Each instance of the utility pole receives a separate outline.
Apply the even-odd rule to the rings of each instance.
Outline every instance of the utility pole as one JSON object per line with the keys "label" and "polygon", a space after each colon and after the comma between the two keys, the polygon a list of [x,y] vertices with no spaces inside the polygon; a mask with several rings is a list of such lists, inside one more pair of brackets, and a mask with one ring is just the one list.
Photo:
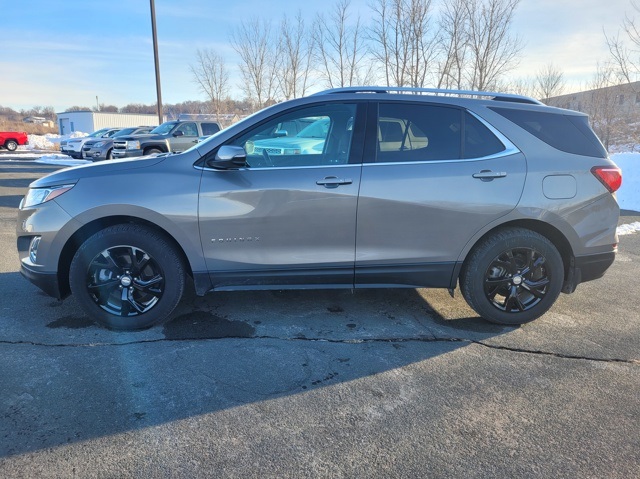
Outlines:
{"label": "utility pole", "polygon": [[152,31],[154,54],[157,99],[158,125],[163,124],[163,110],[161,92],[160,74],[159,67],[159,59],[158,50],[157,35],[155,13],[155,9],[154,0],[150,0],[151,15]]}

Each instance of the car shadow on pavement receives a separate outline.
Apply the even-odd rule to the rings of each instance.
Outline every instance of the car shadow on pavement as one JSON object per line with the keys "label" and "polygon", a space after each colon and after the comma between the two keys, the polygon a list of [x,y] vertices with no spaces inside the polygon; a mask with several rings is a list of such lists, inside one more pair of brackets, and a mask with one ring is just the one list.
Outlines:
{"label": "car shadow on pavement", "polygon": [[427,300],[430,290],[296,291],[276,291],[213,293],[201,298],[190,294],[180,304],[170,323],[141,332],[114,332],[96,327],[71,298],[61,303],[43,294],[16,273],[0,273],[0,287],[4,291],[0,319],[0,352],[2,393],[0,405],[0,458],[107,436],[122,435],[144,428],[162,427],[246,405],[313,393],[318,388],[331,387],[393,372],[412,364],[431,360],[473,343],[510,332],[515,328],[495,326],[468,315],[455,319],[442,317]]}

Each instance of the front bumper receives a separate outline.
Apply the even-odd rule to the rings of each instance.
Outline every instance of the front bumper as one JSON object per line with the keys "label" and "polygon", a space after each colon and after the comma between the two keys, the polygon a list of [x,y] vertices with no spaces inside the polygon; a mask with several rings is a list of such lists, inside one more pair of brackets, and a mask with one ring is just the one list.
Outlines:
{"label": "front bumper", "polygon": [[99,148],[92,148],[88,149],[83,149],[84,158],[96,160],[105,160],[107,151],[103,150]]}
{"label": "front bumper", "polygon": [[143,150],[135,149],[115,149],[115,147],[112,151],[113,158],[124,158],[139,157],[143,156]]}
{"label": "front bumper", "polygon": [[20,273],[27,279],[47,294],[57,299],[62,299],[67,295],[62,295],[57,273],[46,273],[30,269],[23,261],[21,264]]}

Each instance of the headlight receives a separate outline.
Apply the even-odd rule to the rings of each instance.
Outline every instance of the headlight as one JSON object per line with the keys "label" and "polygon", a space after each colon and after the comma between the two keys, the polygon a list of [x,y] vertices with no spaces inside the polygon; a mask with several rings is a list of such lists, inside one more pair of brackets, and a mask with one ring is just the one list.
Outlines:
{"label": "headlight", "polygon": [[93,148],[97,148],[101,147],[106,143],[103,141],[99,141],[94,144],[85,146],[89,146]]}
{"label": "headlight", "polygon": [[33,188],[29,189],[24,199],[22,206],[24,208],[30,207],[44,203],[57,197],[70,190],[75,185],[71,184],[69,185],[65,185],[42,188]]}
{"label": "headlight", "polygon": [[140,149],[140,142],[136,140],[137,141],[127,141],[127,149],[131,149],[129,150],[136,149]]}

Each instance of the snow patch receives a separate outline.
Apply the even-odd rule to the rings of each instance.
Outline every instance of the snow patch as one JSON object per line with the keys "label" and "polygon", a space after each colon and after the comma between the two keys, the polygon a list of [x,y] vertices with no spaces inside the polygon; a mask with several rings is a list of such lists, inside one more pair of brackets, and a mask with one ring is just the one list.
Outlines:
{"label": "snow patch", "polygon": [[56,154],[49,154],[51,155],[40,156],[33,162],[37,163],[54,165],[65,166],[75,166],[88,164],[93,162],[87,160],[73,159],[66,155]]}
{"label": "snow patch", "polygon": [[59,149],[59,145],[61,141],[70,139],[71,138],[75,138],[88,136],[88,133],[80,132],[74,132],[67,135],[50,134],[40,135],[28,135],[28,145],[19,146],[19,150],[46,150]]}
{"label": "snow patch", "polygon": [[632,233],[640,232],[640,222],[636,222],[629,224],[625,224],[618,226],[617,231],[618,236],[623,235],[634,234]]}
{"label": "snow patch", "polygon": [[621,209],[640,211],[640,153],[619,153],[611,155],[611,158],[622,171],[622,185],[616,194],[619,205]]}

